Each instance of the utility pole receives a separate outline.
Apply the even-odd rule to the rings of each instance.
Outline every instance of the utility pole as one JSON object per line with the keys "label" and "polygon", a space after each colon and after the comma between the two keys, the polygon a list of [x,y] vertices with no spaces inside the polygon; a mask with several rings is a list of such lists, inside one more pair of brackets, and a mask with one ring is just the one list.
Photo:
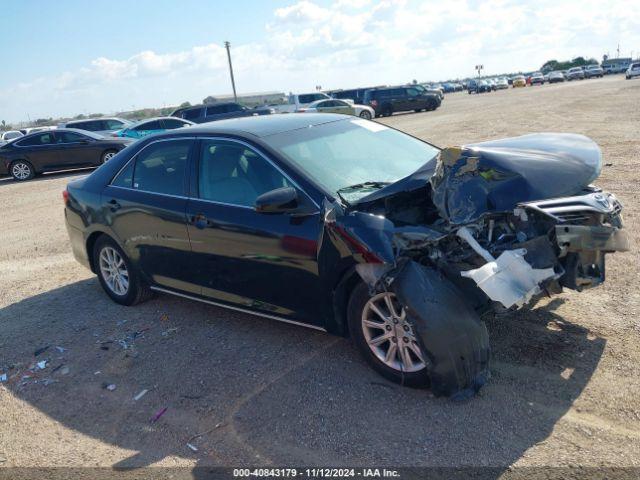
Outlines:
{"label": "utility pole", "polygon": [[237,97],[235,83],[233,70],[231,57],[230,50],[230,42],[226,41],[225,40],[224,45],[227,51],[228,60],[230,72],[231,81],[233,90],[234,100],[236,103],[237,101]]}

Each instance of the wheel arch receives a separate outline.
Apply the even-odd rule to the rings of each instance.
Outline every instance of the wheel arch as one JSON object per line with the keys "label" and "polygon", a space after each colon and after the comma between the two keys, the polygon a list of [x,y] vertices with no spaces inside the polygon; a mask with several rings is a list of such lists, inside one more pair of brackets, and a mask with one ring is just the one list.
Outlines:
{"label": "wheel arch", "polygon": [[88,258],[91,271],[95,274],[97,274],[97,268],[94,261],[94,257],[93,253],[94,247],[98,239],[102,236],[107,236],[115,241],[115,239],[107,233],[103,231],[98,230],[91,233],[87,238],[85,243],[86,247],[87,258]]}
{"label": "wheel arch", "polygon": [[350,337],[347,315],[347,310],[350,297],[356,286],[362,281],[360,276],[357,272],[354,264],[341,275],[333,290],[332,299],[332,307],[333,317],[326,325],[328,332],[337,335],[345,337]]}

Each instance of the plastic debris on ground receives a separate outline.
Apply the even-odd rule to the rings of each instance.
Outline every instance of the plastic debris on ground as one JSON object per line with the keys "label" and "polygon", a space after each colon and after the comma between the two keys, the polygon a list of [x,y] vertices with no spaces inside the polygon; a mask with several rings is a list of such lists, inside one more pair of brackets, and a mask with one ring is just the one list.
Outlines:
{"label": "plastic debris on ground", "polygon": [[117,388],[115,384],[110,384],[105,382],[105,383],[102,384],[102,387],[107,390],[112,391],[113,391]]}
{"label": "plastic debris on ground", "polygon": [[167,337],[173,333],[177,332],[179,329],[176,327],[172,327],[162,332],[161,334],[163,337]]}
{"label": "plastic debris on ground", "polygon": [[135,396],[134,399],[136,401],[140,400],[148,391],[147,389],[144,389]]}
{"label": "plastic debris on ground", "polygon": [[153,423],[159,420],[164,414],[168,409],[168,407],[164,407],[157,412],[151,417],[150,422]]}
{"label": "plastic debris on ground", "polygon": [[5,372],[4,374],[0,374],[0,382],[6,382],[7,380],[7,375]]}
{"label": "plastic debris on ground", "polygon": [[188,443],[186,444],[188,448],[192,450],[194,452],[198,452],[198,448],[192,444],[190,443]]}
{"label": "plastic debris on ground", "polygon": [[60,346],[57,346],[55,347],[56,349],[59,353],[63,353],[67,351],[67,349]]}
{"label": "plastic debris on ground", "polygon": [[42,360],[44,361],[40,361],[36,363],[37,368],[41,370],[46,368],[47,364],[48,361],[46,360]]}

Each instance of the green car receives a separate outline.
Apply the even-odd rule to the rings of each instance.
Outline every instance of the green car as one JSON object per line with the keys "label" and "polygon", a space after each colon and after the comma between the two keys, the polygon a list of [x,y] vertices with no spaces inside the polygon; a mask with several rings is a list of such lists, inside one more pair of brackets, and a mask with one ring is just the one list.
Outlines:
{"label": "green car", "polygon": [[156,133],[165,132],[163,131],[194,125],[194,123],[190,121],[173,117],[157,117],[155,118],[145,119],[121,130],[115,131],[112,135],[117,137],[140,138]]}

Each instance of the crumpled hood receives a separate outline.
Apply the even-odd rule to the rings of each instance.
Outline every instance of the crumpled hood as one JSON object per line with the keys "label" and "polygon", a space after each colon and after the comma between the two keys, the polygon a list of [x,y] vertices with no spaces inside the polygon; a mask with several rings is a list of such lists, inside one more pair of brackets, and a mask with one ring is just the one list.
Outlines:
{"label": "crumpled hood", "polygon": [[540,133],[443,149],[437,159],[435,172],[429,181],[432,189],[432,199],[440,215],[453,224],[463,224],[474,221],[483,214],[492,211],[509,211],[521,202],[575,195],[599,176],[601,168],[601,151],[595,142],[582,135],[568,134]]}

